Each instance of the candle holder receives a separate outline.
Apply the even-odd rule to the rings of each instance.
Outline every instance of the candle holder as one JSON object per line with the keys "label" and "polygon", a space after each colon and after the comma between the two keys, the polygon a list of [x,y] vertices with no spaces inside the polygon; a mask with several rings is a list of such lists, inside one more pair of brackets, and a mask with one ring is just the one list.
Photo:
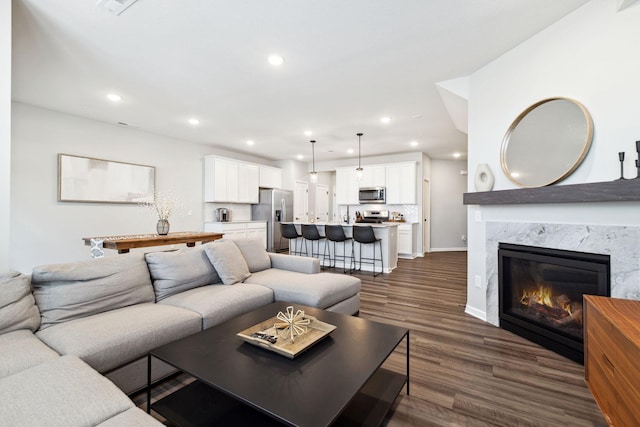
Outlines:
{"label": "candle holder", "polygon": [[635,164],[637,169],[637,174],[636,179],[639,179],[640,177],[640,141],[636,141],[636,143],[637,159],[635,160]]}
{"label": "candle holder", "polygon": [[617,180],[624,180],[624,174],[623,169],[625,156],[625,152],[619,152],[618,155],[619,155],[620,167],[620,178]]}

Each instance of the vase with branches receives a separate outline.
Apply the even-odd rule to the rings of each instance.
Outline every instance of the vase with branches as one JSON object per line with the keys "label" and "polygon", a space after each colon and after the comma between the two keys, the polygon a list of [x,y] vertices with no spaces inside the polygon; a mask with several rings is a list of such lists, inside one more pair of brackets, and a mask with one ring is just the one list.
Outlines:
{"label": "vase with branches", "polygon": [[156,227],[157,234],[162,235],[168,235],[170,226],[169,217],[173,214],[178,213],[182,207],[181,203],[175,195],[170,192],[160,192],[158,191],[148,196],[147,200],[140,203],[140,205],[146,208],[151,216],[159,218]]}

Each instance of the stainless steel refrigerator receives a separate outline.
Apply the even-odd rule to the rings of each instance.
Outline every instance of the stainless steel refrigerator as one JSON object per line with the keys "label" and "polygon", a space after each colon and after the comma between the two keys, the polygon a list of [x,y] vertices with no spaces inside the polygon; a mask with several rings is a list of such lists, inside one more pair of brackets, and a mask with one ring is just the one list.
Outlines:
{"label": "stainless steel refrigerator", "polygon": [[288,251],[289,245],[288,239],[281,239],[280,222],[293,222],[293,191],[274,189],[259,189],[259,204],[252,206],[252,220],[267,220],[267,250],[271,252]]}

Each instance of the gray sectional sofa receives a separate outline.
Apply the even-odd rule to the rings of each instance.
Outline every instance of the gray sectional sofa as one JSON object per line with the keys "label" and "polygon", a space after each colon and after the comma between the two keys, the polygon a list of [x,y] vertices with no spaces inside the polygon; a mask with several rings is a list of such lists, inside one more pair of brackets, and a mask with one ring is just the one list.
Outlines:
{"label": "gray sectional sofa", "polygon": [[[274,301],[283,301],[312,306],[351,315],[359,311],[360,280],[352,276],[320,272],[319,260],[313,258],[267,253],[258,240],[222,240],[195,247],[166,252],[134,253],[81,262],[35,267],[30,277],[14,272],[0,276],[0,426],[38,425],[44,420],[51,426],[130,425],[135,426],[160,425],[136,407],[126,395],[146,387],[147,352],[151,349],[197,332]],[[173,373],[173,368],[154,360],[154,380]]]}

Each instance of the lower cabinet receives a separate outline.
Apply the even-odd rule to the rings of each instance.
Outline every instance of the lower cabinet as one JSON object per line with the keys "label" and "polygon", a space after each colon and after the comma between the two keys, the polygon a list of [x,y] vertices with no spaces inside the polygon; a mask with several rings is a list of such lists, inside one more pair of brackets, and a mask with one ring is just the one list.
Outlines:
{"label": "lower cabinet", "polygon": [[417,242],[415,238],[416,224],[403,224],[398,226],[398,255],[404,258],[415,258],[416,248]]}
{"label": "lower cabinet", "polygon": [[237,222],[208,222],[204,224],[204,232],[212,232],[223,233],[225,239],[252,238],[260,238],[266,250],[267,242],[267,231],[266,222],[257,221],[245,222]]}

